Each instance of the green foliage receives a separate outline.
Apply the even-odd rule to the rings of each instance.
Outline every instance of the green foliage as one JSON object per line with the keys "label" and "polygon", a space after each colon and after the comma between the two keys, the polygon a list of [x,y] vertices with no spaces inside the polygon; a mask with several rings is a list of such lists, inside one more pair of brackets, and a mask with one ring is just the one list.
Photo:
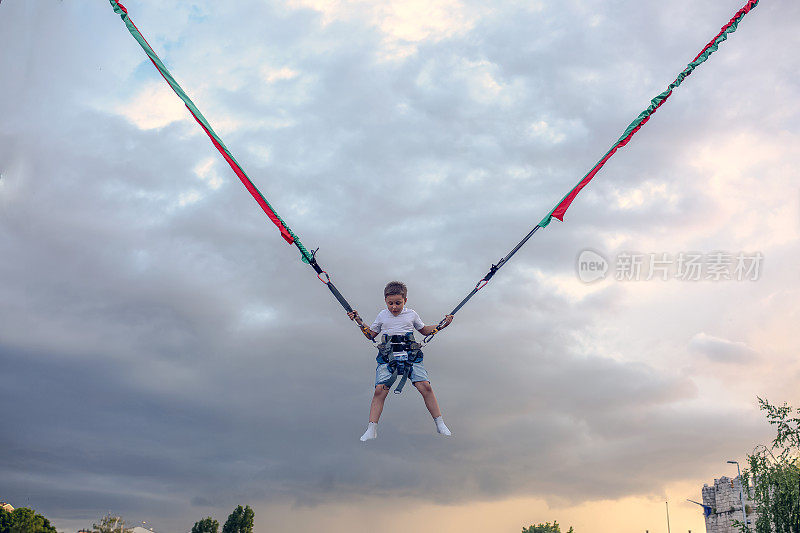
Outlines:
{"label": "green foliage", "polygon": [[[748,467],[743,473],[744,482],[747,487],[748,497],[753,500],[758,517],[755,523],[755,533],[800,533],[800,409],[795,410],[785,403],[781,406],[772,405],[766,400],[758,398],[760,409],[766,412],[766,417],[771,425],[777,426],[777,434],[770,447],[758,446],[751,455],[747,456]],[[736,523],[742,531],[753,531],[740,523]]]}
{"label": "green foliage", "polygon": [[57,533],[56,529],[50,523],[48,519],[29,508],[17,508],[10,512],[0,508],[0,533]]}
{"label": "green foliage", "polygon": [[219,522],[215,520],[210,517],[207,517],[195,523],[190,533],[218,533],[219,526]]}
{"label": "green foliage", "polygon": [[222,533],[252,533],[254,522],[254,512],[248,505],[244,509],[240,504],[229,516],[223,527]]}
{"label": "green foliage", "polygon": [[[531,525],[528,528],[524,527],[522,529],[522,533],[562,533],[559,525],[557,521],[554,521],[552,525],[548,522],[543,524]],[[574,533],[572,526],[567,533]]]}
{"label": "green foliage", "polygon": [[126,527],[125,521],[119,516],[113,515],[109,513],[101,519],[100,524],[93,524],[92,529],[92,533],[133,533],[133,528]]}

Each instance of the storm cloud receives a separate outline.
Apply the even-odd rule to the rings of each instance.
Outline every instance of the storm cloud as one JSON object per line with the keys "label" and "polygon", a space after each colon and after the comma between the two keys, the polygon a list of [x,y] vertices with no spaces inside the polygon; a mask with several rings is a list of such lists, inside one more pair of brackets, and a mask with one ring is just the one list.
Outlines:
{"label": "storm cloud", "polygon": [[[0,320],[0,497],[18,506],[29,504],[66,527],[114,512],[151,517],[176,532],[204,516],[246,501],[305,506],[351,501],[366,496],[457,504],[527,495],[576,503],[650,493],[655,478],[662,484],[711,475],[708,464],[763,440],[765,432],[753,400],[764,393],[797,403],[796,320],[798,236],[798,101],[797,4],[762,3],[578,198],[564,219],[536,235],[426,350],[426,365],[454,438],[439,439],[414,388],[388,400],[377,441],[360,444],[374,377],[374,352],[292,247],[287,247],[107,5],[66,0],[8,0],[0,6]],[[300,237],[366,320],[382,309],[382,285],[394,278],[409,284],[409,303],[429,324],[439,321],[605,152],[628,124],[740,7],[737,2],[570,2],[553,5],[541,2],[335,2],[298,0],[290,2],[125,2],[133,19],[277,211]],[[621,253],[760,252],[765,257],[758,280],[613,280],[584,285],[575,274],[575,257],[588,247],[611,259]]]}

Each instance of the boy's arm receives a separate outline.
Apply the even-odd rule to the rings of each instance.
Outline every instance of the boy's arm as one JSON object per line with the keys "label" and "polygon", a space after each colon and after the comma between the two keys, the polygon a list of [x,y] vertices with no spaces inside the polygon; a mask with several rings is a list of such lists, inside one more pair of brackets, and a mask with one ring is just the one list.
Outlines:
{"label": "boy's arm", "polygon": [[374,339],[379,333],[372,330],[366,325],[355,310],[348,313],[348,317],[353,320],[358,324],[361,329],[363,333],[371,339]]}
{"label": "boy's arm", "polygon": [[431,334],[434,330],[438,328],[439,330],[443,329],[449,325],[452,321],[454,317],[453,315],[447,315],[443,321],[441,326],[428,325],[418,330],[422,335],[426,336]]}

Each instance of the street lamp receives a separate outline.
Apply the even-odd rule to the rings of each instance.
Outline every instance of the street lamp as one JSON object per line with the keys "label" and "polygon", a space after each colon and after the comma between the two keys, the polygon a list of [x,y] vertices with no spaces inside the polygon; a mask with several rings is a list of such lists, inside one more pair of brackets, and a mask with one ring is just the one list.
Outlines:
{"label": "street lamp", "polygon": [[746,530],[747,528],[747,523],[743,493],[743,482],[740,471],[739,462],[735,461],[728,460],[727,463],[732,464],[736,464],[737,468],[737,472],[740,483],[740,500],[742,508],[743,522]]}

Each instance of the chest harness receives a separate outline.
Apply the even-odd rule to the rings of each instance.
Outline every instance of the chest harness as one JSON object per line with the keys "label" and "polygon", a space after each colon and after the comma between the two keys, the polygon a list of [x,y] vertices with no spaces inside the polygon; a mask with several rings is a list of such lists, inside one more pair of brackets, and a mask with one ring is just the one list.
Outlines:
{"label": "chest harness", "polygon": [[[400,394],[407,380],[411,373],[414,363],[420,363],[423,359],[423,354],[420,343],[416,342],[412,331],[402,335],[391,335],[383,334],[381,343],[377,345],[378,353],[376,360],[379,364],[388,364],[388,370],[392,373],[391,377],[383,382],[386,387],[391,388],[399,375],[401,378],[393,393]],[[407,352],[407,358],[403,359],[399,359],[395,354],[403,352]]]}

